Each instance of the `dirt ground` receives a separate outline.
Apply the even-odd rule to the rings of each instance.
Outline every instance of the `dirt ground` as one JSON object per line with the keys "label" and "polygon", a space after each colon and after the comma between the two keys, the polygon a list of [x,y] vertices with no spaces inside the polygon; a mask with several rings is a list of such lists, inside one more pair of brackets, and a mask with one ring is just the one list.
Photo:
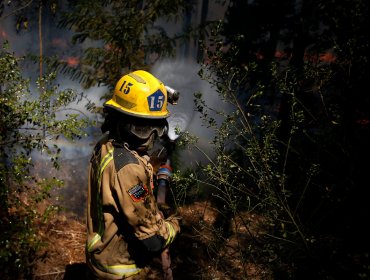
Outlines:
{"label": "dirt ground", "polygon": [[[182,219],[182,231],[173,245],[170,249],[173,274],[175,280],[192,279],[211,279],[216,280],[239,279],[262,280],[272,279],[269,271],[261,265],[245,261],[240,254],[240,245],[245,244],[247,236],[251,235],[250,228],[246,229],[244,225],[240,224],[236,220],[233,226],[233,233],[226,239],[217,239],[212,229],[218,212],[204,201],[180,209]],[[48,245],[40,252],[35,264],[35,280],[59,280],[86,279],[86,268],[84,252],[85,236],[86,229],[83,221],[71,215],[63,214],[54,217],[47,226],[40,229],[40,234]],[[256,224],[260,222],[257,217],[251,216],[247,218]],[[257,231],[252,234],[258,236]],[[219,246],[221,240],[223,245]]]}

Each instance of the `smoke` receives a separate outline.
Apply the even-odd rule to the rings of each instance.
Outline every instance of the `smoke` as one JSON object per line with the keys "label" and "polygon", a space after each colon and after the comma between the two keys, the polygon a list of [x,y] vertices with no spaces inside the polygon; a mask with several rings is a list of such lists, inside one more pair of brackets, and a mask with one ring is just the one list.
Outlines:
{"label": "smoke", "polygon": [[152,73],[161,80],[164,84],[169,86],[180,92],[180,97],[177,105],[168,104],[168,108],[171,113],[170,117],[168,118],[169,126],[169,137],[173,139],[177,138],[175,131],[176,127],[181,133],[188,129],[189,124],[191,123],[194,116],[193,103],[193,93],[202,87],[200,79],[197,76],[197,67],[194,63],[183,60],[165,60],[157,63],[151,70]]}
{"label": "smoke", "polygon": [[[184,58],[172,60],[168,59],[157,62],[150,71],[165,84],[179,91],[180,95],[177,105],[169,105],[169,109],[172,115],[168,118],[169,126],[169,138],[173,140],[179,136],[178,132],[182,133],[186,131],[198,138],[197,149],[183,150],[180,155],[181,167],[182,169],[198,165],[199,163],[208,161],[208,157],[213,157],[213,151],[210,142],[213,138],[215,133],[213,129],[209,128],[202,120],[199,112],[195,110],[194,98],[194,93],[200,92],[206,104],[211,108],[215,108],[226,113],[233,111],[233,107],[220,99],[217,92],[211,86],[209,82],[202,80],[198,74],[201,66],[193,60]],[[213,118],[217,121],[222,121],[222,117],[213,111],[209,111],[209,116]]]}
{"label": "smoke", "polygon": [[171,120],[169,120],[169,127],[168,136],[170,140],[175,140],[179,137],[180,133],[185,131],[188,125],[189,121],[189,116],[184,113],[173,113],[171,116]]}

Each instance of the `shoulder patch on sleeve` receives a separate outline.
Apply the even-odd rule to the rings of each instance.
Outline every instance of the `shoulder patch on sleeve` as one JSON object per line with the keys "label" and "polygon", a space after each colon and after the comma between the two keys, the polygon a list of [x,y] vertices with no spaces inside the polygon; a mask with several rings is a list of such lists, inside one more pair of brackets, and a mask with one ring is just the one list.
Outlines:
{"label": "shoulder patch on sleeve", "polygon": [[136,164],[139,164],[139,160],[137,158],[124,148],[122,147],[115,147],[113,154],[115,166],[117,172],[122,168],[128,164],[132,163]]}
{"label": "shoulder patch on sleeve", "polygon": [[134,186],[127,191],[131,198],[132,198],[134,202],[138,202],[142,200],[147,196],[148,192],[149,192],[147,186],[142,183],[141,183]]}

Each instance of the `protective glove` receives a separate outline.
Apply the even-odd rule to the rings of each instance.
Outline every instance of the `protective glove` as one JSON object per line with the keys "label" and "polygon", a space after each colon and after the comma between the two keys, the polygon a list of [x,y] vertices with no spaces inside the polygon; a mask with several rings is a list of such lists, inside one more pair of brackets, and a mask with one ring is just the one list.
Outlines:
{"label": "protective glove", "polygon": [[180,222],[182,219],[182,217],[177,215],[172,215],[167,218],[166,217],[166,222],[172,223],[171,224],[172,226],[176,233],[176,234],[180,232],[181,231],[180,226]]}

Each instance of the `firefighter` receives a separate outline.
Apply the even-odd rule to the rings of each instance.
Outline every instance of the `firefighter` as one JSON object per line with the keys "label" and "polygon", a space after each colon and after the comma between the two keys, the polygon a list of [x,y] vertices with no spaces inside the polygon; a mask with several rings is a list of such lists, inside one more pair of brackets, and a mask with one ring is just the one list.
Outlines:
{"label": "firefighter", "polygon": [[[148,264],[172,243],[175,237],[180,232],[179,217],[174,215],[165,218],[158,208],[153,191],[155,179],[152,166],[147,152],[153,145],[155,139],[164,136],[169,127],[166,119],[170,114],[166,105],[170,100],[166,88],[162,82],[148,72],[142,70],[138,70],[123,76],[116,84],[112,98],[103,104],[106,114],[105,121],[102,127],[103,136],[96,145],[93,151],[89,166],[89,172],[87,206],[87,228],[86,261],[89,267],[89,273],[96,279],[147,279],[149,271]],[[170,181],[171,173],[171,167],[163,167],[157,175]]]}

